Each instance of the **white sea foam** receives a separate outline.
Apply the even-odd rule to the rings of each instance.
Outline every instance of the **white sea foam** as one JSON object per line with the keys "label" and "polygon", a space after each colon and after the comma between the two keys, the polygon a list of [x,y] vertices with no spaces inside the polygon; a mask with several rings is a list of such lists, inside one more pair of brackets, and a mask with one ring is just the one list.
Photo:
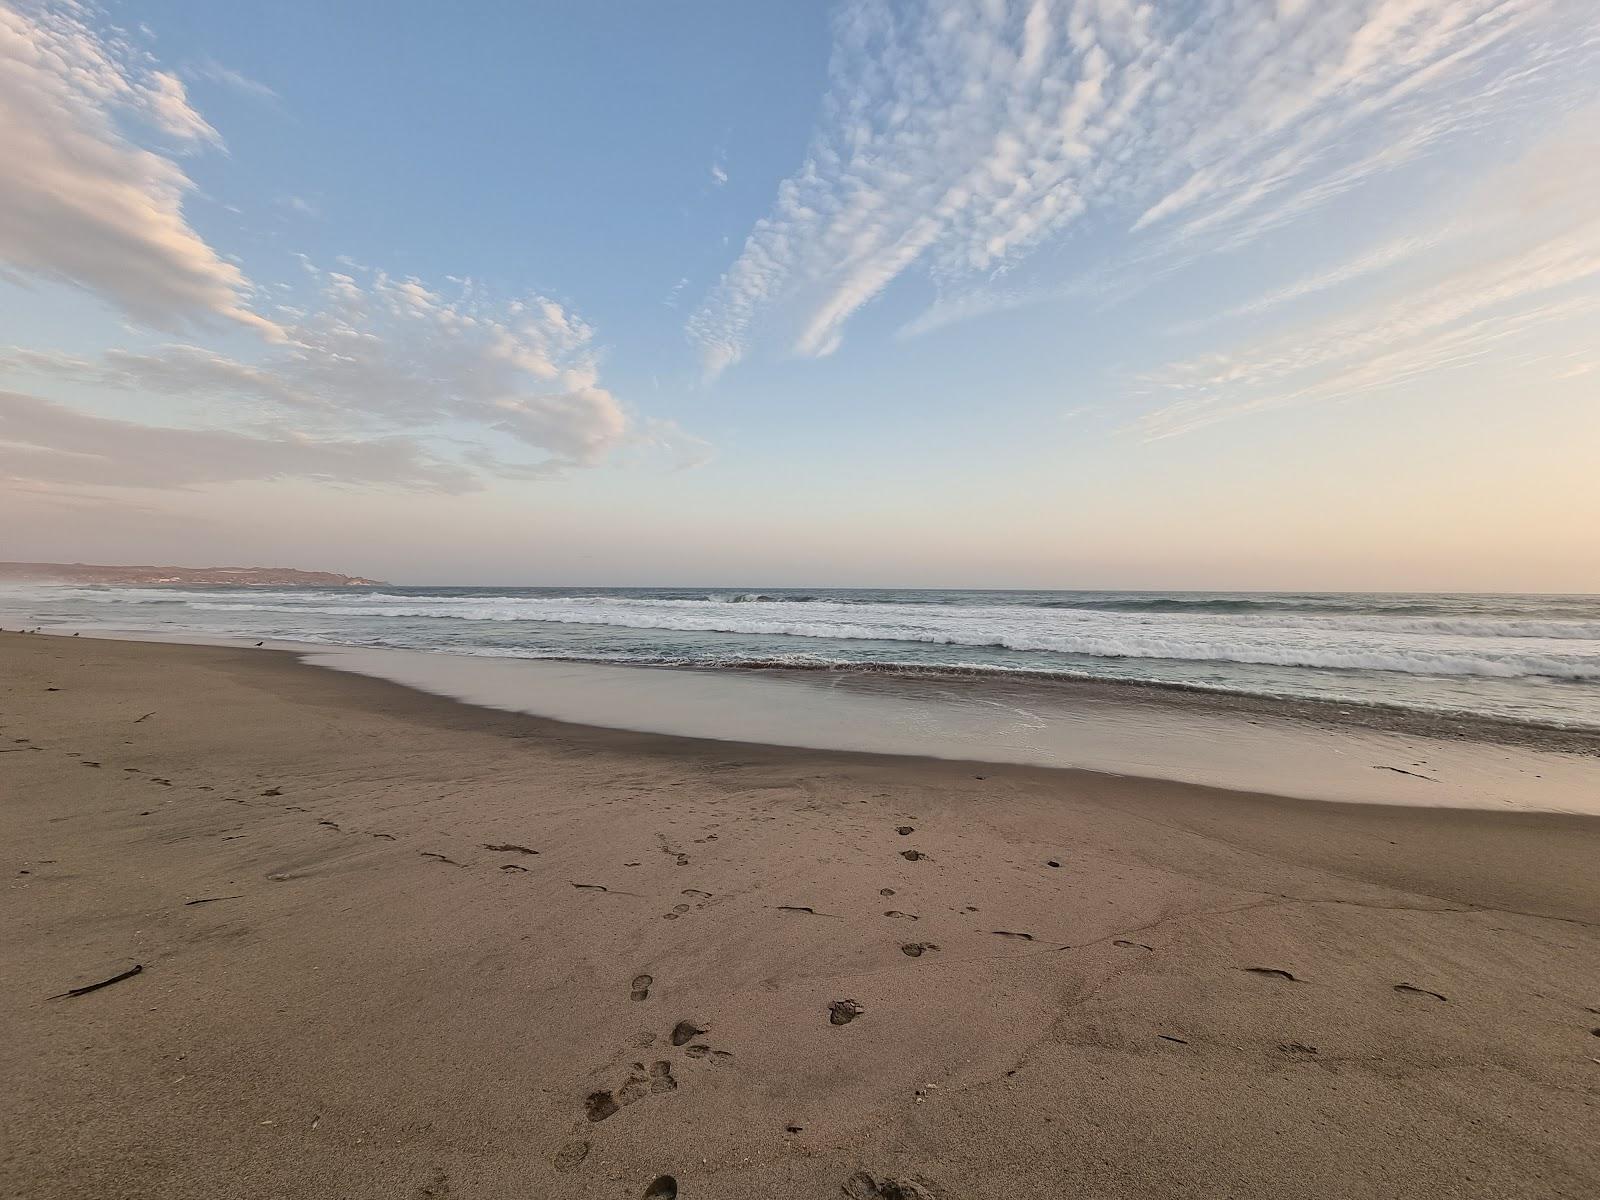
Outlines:
{"label": "white sea foam", "polygon": [[12,623],[76,623],[155,632],[435,650],[485,657],[565,658],[700,667],[775,666],[1087,677],[1482,713],[1585,727],[1600,726],[1600,597],[1062,592],[989,592],[706,589],[439,589],[384,586],[370,589],[0,588],[0,609]]}
{"label": "white sea foam", "polygon": [[1019,605],[848,603],[821,599],[804,602],[739,597],[722,600],[601,596],[403,595],[370,593],[345,596],[199,593],[189,601],[196,610],[374,621],[439,619],[494,623],[534,622],[640,630],[972,647],[1104,659],[1150,659],[1434,675],[1583,681],[1600,679],[1600,622],[1497,618],[1434,618],[1328,615],[1113,612]]}

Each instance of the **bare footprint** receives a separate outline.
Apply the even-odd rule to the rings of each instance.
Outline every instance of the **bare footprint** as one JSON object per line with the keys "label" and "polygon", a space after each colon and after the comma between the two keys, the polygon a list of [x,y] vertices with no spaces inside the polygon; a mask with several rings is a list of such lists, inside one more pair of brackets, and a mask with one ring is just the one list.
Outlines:
{"label": "bare footprint", "polygon": [[562,1145],[552,1158],[552,1164],[557,1171],[569,1171],[576,1167],[589,1155],[590,1143],[582,1140],[573,1140]]}
{"label": "bare footprint", "polygon": [[678,1187],[676,1179],[669,1175],[659,1175],[648,1186],[643,1194],[642,1200],[676,1200],[678,1193]]}
{"label": "bare footprint", "polygon": [[648,974],[640,974],[635,977],[631,986],[630,999],[636,1002],[644,1001],[648,996],[650,987],[653,983],[653,977]]}
{"label": "bare footprint", "polygon": [[1005,937],[1031,941],[1035,940],[1034,936],[1030,933],[1001,930],[990,931],[995,935]]}
{"label": "bare footprint", "polygon": [[500,866],[500,870],[507,872],[511,872],[528,873],[528,869],[519,864],[511,863],[507,863]]}
{"label": "bare footprint", "polygon": [[585,1110],[588,1121],[597,1122],[605,1120],[620,1110],[620,1106],[609,1091],[597,1091],[589,1094],[585,1101]]}
{"label": "bare footprint", "polygon": [[909,861],[920,861],[930,857],[922,852],[915,850],[908,850],[900,852],[900,856]]}
{"label": "bare footprint", "polygon": [[902,944],[901,951],[906,955],[914,958],[919,957],[929,951],[936,951],[940,948],[934,943],[913,943]]}
{"label": "bare footprint", "polygon": [[896,919],[919,920],[919,916],[898,910],[887,910],[884,914],[885,917]]}
{"label": "bare footprint", "polygon": [[441,862],[450,865],[461,866],[458,862],[442,854],[434,852],[420,851],[419,856]]}
{"label": "bare footprint", "polygon": [[1139,948],[1148,951],[1152,951],[1152,947],[1148,945],[1125,939],[1116,939],[1113,943],[1114,946],[1126,948]]}
{"label": "bare footprint", "polygon": [[628,1106],[645,1097],[651,1089],[650,1078],[644,1074],[643,1063],[634,1063],[629,1077],[614,1093],[616,1100],[623,1106]]}
{"label": "bare footprint", "polygon": [[866,1171],[857,1171],[845,1180],[840,1189],[840,1194],[848,1200],[936,1200],[934,1194],[922,1185],[912,1180],[888,1177],[876,1178]]}
{"label": "bare footprint", "polygon": [[1248,967],[1240,969],[1245,972],[1265,976],[1279,978],[1293,982],[1302,982],[1295,976],[1286,970],[1276,968],[1260,967]]}
{"label": "bare footprint", "polygon": [[482,848],[495,852],[514,852],[529,855],[536,855],[540,852],[524,846],[509,843],[495,844],[482,844]]}

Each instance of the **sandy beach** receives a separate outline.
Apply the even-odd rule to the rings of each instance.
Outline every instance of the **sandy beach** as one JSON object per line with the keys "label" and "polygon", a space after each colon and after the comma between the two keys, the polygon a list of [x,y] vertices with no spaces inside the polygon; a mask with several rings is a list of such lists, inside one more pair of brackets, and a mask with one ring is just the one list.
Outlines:
{"label": "sandy beach", "polygon": [[1600,1191],[1600,818],[1325,803],[1070,771],[769,747],[612,731],[473,707],[270,651],[0,634],[0,841],[5,857],[0,1194],[33,1198],[561,1198],[937,1197],[1593,1197]]}

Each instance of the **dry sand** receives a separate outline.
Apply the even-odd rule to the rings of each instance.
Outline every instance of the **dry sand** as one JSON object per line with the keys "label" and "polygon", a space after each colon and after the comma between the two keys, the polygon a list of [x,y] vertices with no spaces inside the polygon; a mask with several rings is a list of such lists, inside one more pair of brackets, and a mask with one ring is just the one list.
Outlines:
{"label": "dry sand", "polygon": [[[727,1200],[767,1197],[1597,1197],[1600,1171],[1600,821],[1578,817],[1321,804],[1079,773],[756,747],[612,732],[475,709],[375,680],[317,670],[276,652],[0,634],[0,837],[8,890],[0,935],[6,970],[0,1026],[0,1195],[35,1198],[645,1197]],[[53,997],[137,966],[141,972],[88,994]]]}

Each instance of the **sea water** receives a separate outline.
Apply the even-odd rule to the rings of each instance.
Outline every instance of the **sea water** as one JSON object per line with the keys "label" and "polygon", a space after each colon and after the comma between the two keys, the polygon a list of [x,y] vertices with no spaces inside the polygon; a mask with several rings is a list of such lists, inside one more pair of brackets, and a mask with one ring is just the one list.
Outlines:
{"label": "sea water", "polygon": [[1248,694],[1396,705],[1434,711],[1480,714],[1578,728],[1600,728],[1600,596],[843,589],[382,587],[365,588],[221,588],[13,587],[0,596],[7,623],[137,631],[180,640],[189,635],[451,652],[465,655],[731,670],[762,667],[965,677],[1102,679],[1167,684]]}

